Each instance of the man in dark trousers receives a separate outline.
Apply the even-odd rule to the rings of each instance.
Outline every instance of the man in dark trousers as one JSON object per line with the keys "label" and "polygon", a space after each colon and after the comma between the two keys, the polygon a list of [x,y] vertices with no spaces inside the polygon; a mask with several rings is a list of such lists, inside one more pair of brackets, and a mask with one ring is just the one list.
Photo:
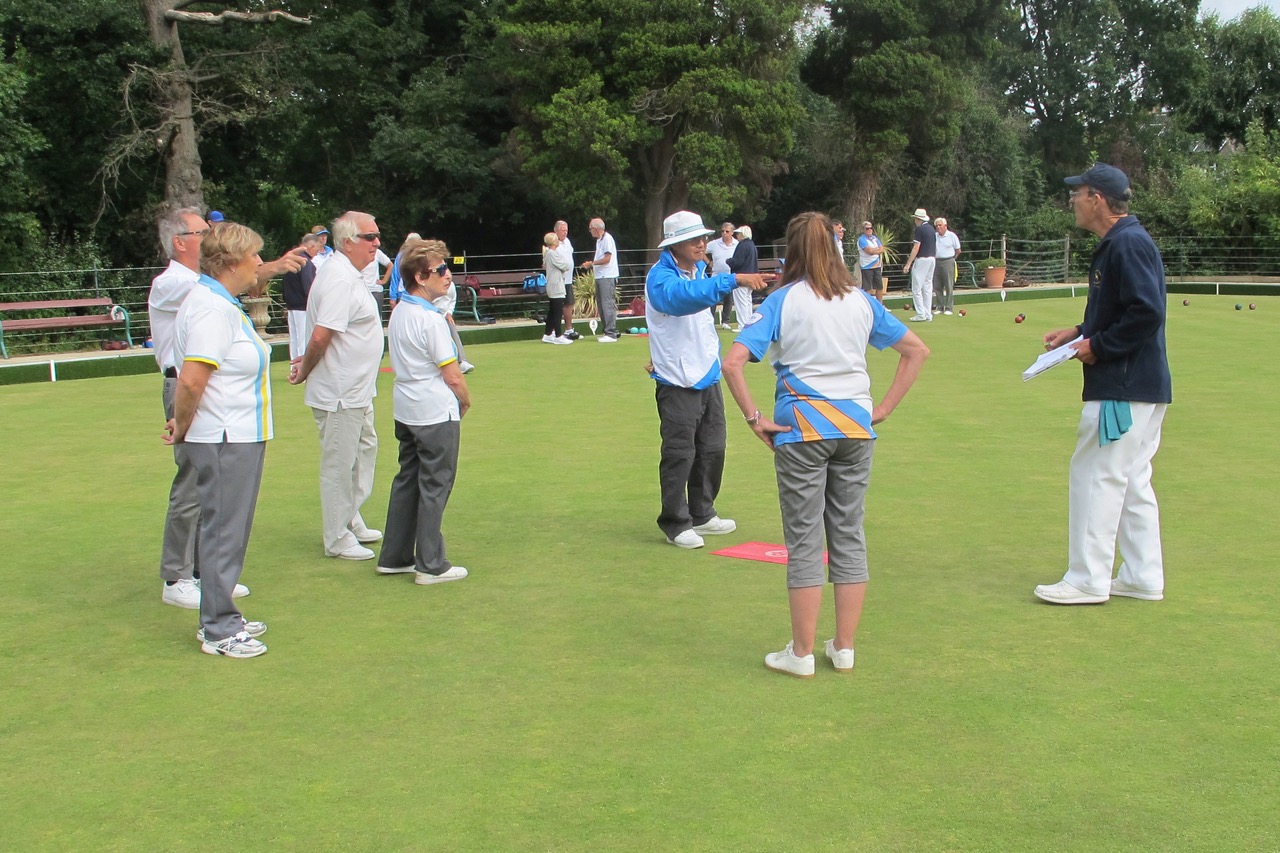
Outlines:
{"label": "man in dark trousers", "polygon": [[316,274],[316,268],[312,260],[320,250],[322,245],[321,240],[317,235],[309,233],[303,237],[298,251],[306,260],[301,269],[285,274],[282,279],[282,295],[287,314],[289,333],[290,360],[303,356],[310,332],[306,325],[306,308],[308,295]]}

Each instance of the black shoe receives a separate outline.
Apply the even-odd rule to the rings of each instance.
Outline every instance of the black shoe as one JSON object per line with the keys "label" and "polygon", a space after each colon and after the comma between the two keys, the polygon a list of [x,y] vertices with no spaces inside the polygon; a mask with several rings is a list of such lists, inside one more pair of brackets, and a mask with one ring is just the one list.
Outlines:
{"label": "black shoe", "polygon": [[567,331],[563,336],[571,340],[576,340],[580,339],[581,335],[575,331]]}

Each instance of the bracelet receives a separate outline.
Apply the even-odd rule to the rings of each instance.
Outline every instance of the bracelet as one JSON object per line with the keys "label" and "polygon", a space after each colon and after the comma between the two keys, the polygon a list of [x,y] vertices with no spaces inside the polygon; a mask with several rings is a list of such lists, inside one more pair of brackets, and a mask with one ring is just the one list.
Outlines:
{"label": "bracelet", "polygon": [[761,416],[760,410],[756,409],[752,417],[745,417],[744,419],[748,425],[753,426],[757,425]]}

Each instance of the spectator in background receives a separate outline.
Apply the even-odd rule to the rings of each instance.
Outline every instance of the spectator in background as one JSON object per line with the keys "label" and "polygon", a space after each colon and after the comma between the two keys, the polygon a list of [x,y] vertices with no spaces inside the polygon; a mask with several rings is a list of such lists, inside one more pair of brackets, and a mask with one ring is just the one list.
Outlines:
{"label": "spectator in background", "polygon": [[209,213],[208,221],[211,225],[223,222],[226,220],[222,211],[214,210]]}
{"label": "spectator in background", "polygon": [[597,217],[589,222],[589,231],[596,240],[595,254],[592,260],[582,262],[582,268],[593,270],[598,308],[603,327],[598,342],[603,344],[616,343],[619,338],[617,323],[617,284],[619,276],[619,267],[616,244],[612,235],[607,232],[604,221]]}
{"label": "spectator in background", "polygon": [[[754,242],[751,226],[743,224],[735,229],[734,235],[737,241],[734,253],[728,262],[728,271],[735,274],[746,273],[759,273],[758,249]],[[739,286],[734,289],[735,302],[739,291],[745,290],[748,307],[752,299],[750,289]],[[742,320],[743,325],[755,313],[753,311]]]}
{"label": "spectator in background", "polygon": [[546,280],[546,290],[549,301],[548,313],[542,339],[543,343],[564,345],[573,344],[572,340],[563,336],[563,315],[566,290],[566,282],[572,278],[573,265],[555,232],[548,232],[543,239],[543,262]]}
{"label": "spectator in background", "polygon": [[311,233],[317,236],[321,242],[321,247],[313,259],[313,263],[318,273],[323,266],[333,255],[333,248],[328,245],[330,233],[328,229],[322,225],[315,225],[311,231]]}
{"label": "spectator in background", "polygon": [[[729,272],[728,261],[732,256],[737,244],[737,240],[734,236],[734,224],[725,220],[720,227],[720,235],[717,239],[709,241],[707,247],[707,255],[710,259],[709,274],[713,276]],[[721,300],[721,328],[729,329],[729,313],[733,304],[733,293]]]}
{"label": "spectator in background", "polygon": [[291,360],[302,356],[310,333],[306,323],[306,307],[308,295],[316,274],[313,260],[321,246],[320,240],[316,235],[308,233],[302,237],[300,252],[306,259],[301,269],[285,274],[282,280],[282,296],[287,315],[289,334],[289,348]]}
{"label": "spectator in background", "polygon": [[[863,518],[876,435],[872,426],[887,419],[912,386],[929,352],[923,342],[858,286],[828,239],[829,219],[820,213],[800,213],[788,225],[783,286],[767,298],[752,323],[738,336],[724,362],[725,381],[752,431],[773,451],[787,554],[787,580],[792,638],[783,650],[765,656],[767,668],[804,679],[814,675],[814,648],[824,580],[829,579],[835,586],[836,629],[824,652],[838,672],[850,672],[854,665],[854,640],[864,601],[868,573]],[[742,372],[746,361],[770,359],[778,378],[773,418],[763,416],[755,404]],[[866,347],[892,348],[901,356],[892,382],[879,403],[874,405],[866,360]],[[824,578],[824,539],[829,558]]]}
{"label": "spectator in background", "polygon": [[[386,299],[385,288],[391,272],[391,259],[379,248],[376,253],[374,259],[361,271],[362,279],[377,303],[379,311],[379,316],[384,322],[387,315],[385,303]],[[381,266],[386,268],[386,274],[381,272]]]}
{"label": "spectator in background", "polygon": [[912,322],[932,321],[932,304],[933,274],[936,263],[936,232],[928,223],[928,215],[924,208],[918,208],[913,215],[916,225],[913,235],[913,246],[908,259],[903,268],[903,273],[911,273],[911,287],[915,312]]}
{"label": "spectator in background", "polygon": [[430,585],[462,579],[469,575],[466,569],[448,562],[441,521],[456,478],[460,439],[460,421],[472,404],[447,325],[434,303],[445,295],[452,277],[446,261],[449,249],[439,240],[419,240],[406,249],[401,264],[406,287],[400,305],[393,314],[388,329],[388,346],[395,377],[393,407],[400,468],[392,483],[388,506],[385,543],[376,570],[381,574],[414,573],[416,585]]}
{"label": "spectator in background", "polygon": [[937,306],[933,313],[941,313],[948,316],[953,315],[954,303],[954,287],[956,279],[957,258],[961,252],[961,243],[956,233],[949,230],[947,220],[939,216],[934,222],[936,233],[936,264],[933,279],[933,288]]}
{"label": "spectator in background", "polygon": [[410,232],[401,246],[394,261],[390,267],[390,274],[388,280],[388,295],[390,306],[393,310],[403,294],[404,290],[400,267],[400,262],[406,250],[413,243],[422,239],[418,232]]}
{"label": "spectator in background", "polygon": [[381,241],[375,219],[367,213],[349,211],[334,222],[334,235],[338,250],[317,274],[308,299],[307,320],[312,332],[302,358],[292,362],[290,384],[307,383],[305,402],[311,407],[321,441],[320,482],[324,551],[327,556],[350,560],[371,560],[375,553],[363,545],[382,540],[382,532],[367,528],[359,510],[372,491],[377,450],[373,403],[377,373],[382,358],[384,335],[376,302],[359,272],[373,261]]}
{"label": "spectator in background", "polygon": [[846,231],[842,221],[838,219],[834,219],[831,226],[837,252],[843,263],[844,256],[844,246],[843,241]]}
{"label": "spectator in background", "polygon": [[867,221],[862,223],[862,234],[858,240],[859,263],[862,289],[876,297],[882,304],[886,290],[883,278],[883,257],[884,247],[880,239],[875,235],[872,222]]}
{"label": "spectator in background", "polygon": [[[564,327],[564,336],[570,340],[578,340],[581,336],[574,328],[573,323],[575,300],[573,279],[571,275],[566,284],[566,293],[563,317]],[[572,265],[574,249],[568,235],[568,223],[564,220],[558,220],[553,227],[553,231],[570,260]]]}

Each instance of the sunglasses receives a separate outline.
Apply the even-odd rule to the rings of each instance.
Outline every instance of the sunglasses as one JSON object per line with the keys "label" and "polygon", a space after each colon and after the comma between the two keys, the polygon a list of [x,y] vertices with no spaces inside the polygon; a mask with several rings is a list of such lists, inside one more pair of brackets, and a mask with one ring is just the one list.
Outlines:
{"label": "sunglasses", "polygon": [[179,232],[177,236],[204,236],[208,234],[210,230],[209,228],[199,229],[201,230]]}
{"label": "sunglasses", "polygon": [[371,232],[367,233],[355,234],[355,238],[369,242],[375,242],[380,240],[380,233],[376,232]]}
{"label": "sunglasses", "polygon": [[449,265],[446,263],[442,263],[436,267],[435,267],[433,271],[436,276],[443,277],[449,270]]}

